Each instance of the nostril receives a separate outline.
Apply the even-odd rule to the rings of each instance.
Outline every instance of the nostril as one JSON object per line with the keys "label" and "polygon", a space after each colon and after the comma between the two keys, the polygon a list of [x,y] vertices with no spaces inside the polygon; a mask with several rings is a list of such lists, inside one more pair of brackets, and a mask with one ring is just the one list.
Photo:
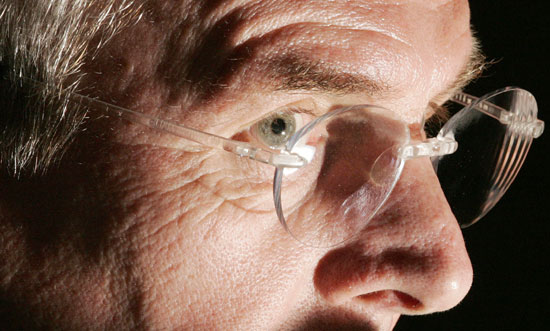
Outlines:
{"label": "nostril", "polygon": [[405,293],[398,291],[392,291],[395,295],[403,304],[403,306],[410,310],[420,310],[423,306],[421,302],[415,298]]}
{"label": "nostril", "polygon": [[355,297],[362,302],[372,304],[377,306],[381,308],[385,308],[397,310],[401,312],[404,310],[410,313],[416,311],[422,310],[423,306],[421,302],[417,299],[407,294],[400,291],[390,290],[384,290],[382,291],[378,291],[358,296],[359,297]]}

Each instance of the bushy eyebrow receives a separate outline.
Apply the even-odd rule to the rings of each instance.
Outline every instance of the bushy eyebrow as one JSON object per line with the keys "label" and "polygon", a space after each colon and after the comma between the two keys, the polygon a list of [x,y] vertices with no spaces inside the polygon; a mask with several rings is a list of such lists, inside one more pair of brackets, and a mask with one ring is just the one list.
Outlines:
{"label": "bushy eyebrow", "polygon": [[[391,86],[372,77],[368,77],[358,73],[350,73],[344,72],[325,63],[312,61],[308,56],[292,53],[269,60],[264,66],[269,81],[277,91],[307,91],[340,95],[361,93],[371,96],[381,97],[386,93],[391,92]],[[473,80],[481,75],[488,64],[479,46],[479,42],[473,37],[472,47],[468,60],[454,80],[431,100],[429,104],[441,105],[453,95],[459,92]]]}
{"label": "bushy eyebrow", "polygon": [[276,91],[296,91],[298,90],[343,95],[348,94],[362,93],[370,95],[379,95],[384,92],[389,90],[388,85],[369,77],[358,74],[347,73],[333,67],[325,63],[315,62],[308,57],[297,54],[287,54],[270,60],[266,67],[269,79],[273,83]]}

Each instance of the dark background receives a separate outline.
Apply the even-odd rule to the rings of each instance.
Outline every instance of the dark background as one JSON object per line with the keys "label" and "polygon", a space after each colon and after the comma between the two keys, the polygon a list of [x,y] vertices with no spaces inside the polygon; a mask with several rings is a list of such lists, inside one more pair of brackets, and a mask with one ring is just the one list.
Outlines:
{"label": "dark background", "polygon": [[474,280],[472,290],[460,305],[448,312],[421,317],[403,317],[396,327],[397,331],[414,330],[550,330],[550,162],[550,111],[547,107],[550,103],[550,69],[550,1],[471,0],[472,23],[489,59],[499,60],[482,77],[467,88],[466,92],[480,96],[498,88],[511,85],[525,88],[534,94],[538,102],[539,116],[548,126],[543,136],[534,141],[526,161],[516,180],[501,201],[484,219],[463,232],[474,270]]}

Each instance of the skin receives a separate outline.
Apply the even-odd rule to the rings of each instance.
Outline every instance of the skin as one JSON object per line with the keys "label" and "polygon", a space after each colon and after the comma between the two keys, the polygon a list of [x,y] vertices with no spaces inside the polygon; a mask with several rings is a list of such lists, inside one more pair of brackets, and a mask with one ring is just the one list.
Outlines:
{"label": "skin", "polygon": [[[315,248],[302,245],[282,229],[273,211],[269,189],[255,191],[238,181],[248,167],[260,167],[223,151],[207,149],[134,124],[93,115],[59,165],[43,176],[18,181],[2,176],[0,214],[0,282],[3,320],[25,327],[46,326],[62,329],[108,328],[281,330],[286,329],[392,329],[400,314],[425,314],[450,309],[461,301],[471,286],[472,270],[459,227],[451,212],[428,159],[408,160],[400,179],[385,205],[355,239],[333,248]],[[467,1],[150,1],[144,18],[112,39],[83,69],[87,74],[83,85],[88,94],[131,109],[232,138],[271,111],[299,100],[313,99],[322,113],[340,105],[371,103],[394,110],[398,117],[410,124],[420,122],[430,101],[447,89],[467,62],[472,46]],[[363,74],[388,88],[383,92],[361,91],[338,93],[305,90],[273,91],[271,78],[260,64],[285,52],[301,54],[312,61],[328,64],[339,73]],[[264,213],[251,210],[257,206],[267,206]]]}

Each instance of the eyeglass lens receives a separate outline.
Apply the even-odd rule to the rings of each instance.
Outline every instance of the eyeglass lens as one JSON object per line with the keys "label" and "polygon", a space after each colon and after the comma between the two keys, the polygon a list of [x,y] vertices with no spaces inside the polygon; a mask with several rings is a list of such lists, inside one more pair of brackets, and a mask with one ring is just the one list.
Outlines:
{"label": "eyeglass lens", "polygon": [[398,147],[408,142],[409,136],[407,125],[385,109],[374,107],[356,106],[341,109],[323,116],[302,129],[289,141],[287,148],[290,152],[299,154],[310,160],[307,166],[297,169],[277,169],[274,181],[276,210],[289,232],[301,242],[314,246],[330,246],[335,245],[353,236],[372,218],[391,192],[400,173],[404,163],[398,156]]}
{"label": "eyeglass lens", "polygon": [[[465,108],[452,117],[444,126],[440,132],[440,136],[453,137],[458,143],[458,148],[455,153],[431,159],[447,199],[460,225],[466,227],[476,222],[486,214],[501,198],[515,178],[524,161],[531,144],[532,138],[525,123],[532,123],[537,117],[537,107],[535,99],[529,92],[519,89],[508,89],[484,97],[470,106]],[[514,115],[513,121],[506,124],[480,110],[482,103],[489,104],[493,107]]]}

